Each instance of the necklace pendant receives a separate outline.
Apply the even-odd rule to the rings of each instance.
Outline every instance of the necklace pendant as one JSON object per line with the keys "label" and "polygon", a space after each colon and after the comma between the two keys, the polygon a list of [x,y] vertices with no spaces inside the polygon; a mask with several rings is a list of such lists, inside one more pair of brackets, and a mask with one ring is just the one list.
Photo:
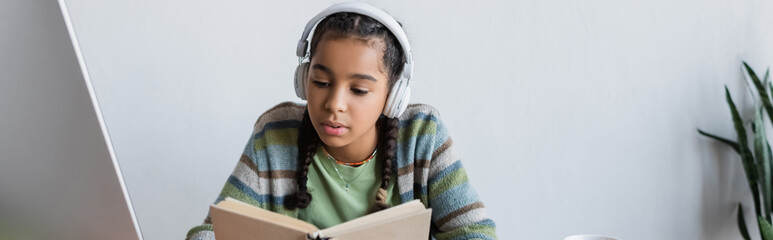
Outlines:
{"label": "necklace pendant", "polygon": [[350,184],[346,184],[345,187],[347,189],[345,189],[348,193],[350,185]]}

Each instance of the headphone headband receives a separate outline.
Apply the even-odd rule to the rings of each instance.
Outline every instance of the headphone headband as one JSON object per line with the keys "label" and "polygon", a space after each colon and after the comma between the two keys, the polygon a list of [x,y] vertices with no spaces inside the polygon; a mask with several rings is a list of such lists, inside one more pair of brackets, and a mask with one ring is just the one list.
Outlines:
{"label": "headphone headband", "polygon": [[388,28],[397,39],[403,50],[405,58],[404,66],[402,76],[407,79],[411,79],[413,71],[413,64],[410,45],[407,36],[397,21],[384,11],[373,6],[360,2],[343,2],[335,4],[321,12],[309,21],[306,25],[300,40],[297,45],[296,54],[299,58],[305,57],[308,49],[308,38],[311,31],[316,26],[318,22],[330,15],[342,12],[352,12],[370,17],[378,21]]}

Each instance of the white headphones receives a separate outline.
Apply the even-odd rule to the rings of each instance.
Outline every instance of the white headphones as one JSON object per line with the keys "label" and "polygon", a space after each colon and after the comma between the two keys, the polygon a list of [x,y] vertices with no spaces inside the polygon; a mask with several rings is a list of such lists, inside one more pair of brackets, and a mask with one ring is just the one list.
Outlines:
{"label": "white headphones", "polygon": [[410,46],[406,35],[402,28],[395,19],[385,12],[373,6],[360,2],[344,2],[335,4],[321,12],[308,22],[297,46],[296,54],[299,58],[300,63],[295,72],[295,79],[294,83],[296,95],[303,100],[307,100],[306,91],[306,81],[310,63],[303,60],[309,53],[307,48],[309,44],[308,39],[310,32],[314,29],[318,22],[330,15],[342,12],[352,12],[370,17],[378,21],[388,28],[397,39],[402,47],[404,53],[405,59],[403,71],[399,79],[392,88],[388,96],[383,114],[390,118],[395,118],[400,116],[406,109],[409,101],[411,89],[409,85],[413,70],[413,64]]}

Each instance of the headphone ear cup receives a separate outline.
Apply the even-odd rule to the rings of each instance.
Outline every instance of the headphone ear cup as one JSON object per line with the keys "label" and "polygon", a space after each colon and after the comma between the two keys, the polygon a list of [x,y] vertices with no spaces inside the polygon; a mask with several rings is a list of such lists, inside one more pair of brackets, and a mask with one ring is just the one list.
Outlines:
{"label": "headphone ear cup", "polygon": [[405,110],[406,110],[409,103],[410,98],[411,90],[410,86],[405,86],[403,91],[401,95],[402,95],[398,104],[398,108],[396,110],[396,116],[394,117],[398,117],[402,115]]}
{"label": "headphone ear cup", "polygon": [[[406,85],[407,81],[403,78],[402,78],[393,85],[389,95],[388,96],[386,104],[384,111],[384,115],[390,118],[395,118],[400,116],[407,106],[408,99],[406,98],[410,96],[405,96],[407,86]],[[407,89],[408,94],[411,89]]]}
{"label": "headphone ear cup", "polygon": [[392,87],[387,97],[387,98],[383,112],[384,115],[389,118],[393,118],[393,114],[394,110],[393,103],[395,99],[396,97],[397,99],[397,93],[399,86],[396,82]]}
{"label": "headphone ear cup", "polygon": [[303,100],[307,100],[306,91],[306,81],[308,73],[309,66],[309,62],[303,62],[296,67],[294,84],[296,95]]}

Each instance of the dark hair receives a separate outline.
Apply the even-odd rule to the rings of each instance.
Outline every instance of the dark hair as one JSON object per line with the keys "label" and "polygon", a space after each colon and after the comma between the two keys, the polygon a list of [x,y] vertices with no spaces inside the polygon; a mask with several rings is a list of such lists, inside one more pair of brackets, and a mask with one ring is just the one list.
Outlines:
{"label": "dark hair", "polygon": [[[388,83],[389,89],[399,78],[404,66],[404,56],[402,48],[394,35],[381,23],[367,16],[354,13],[345,12],[331,15],[321,21],[314,30],[310,47],[310,58],[314,56],[317,46],[323,37],[344,38],[353,37],[365,41],[377,39],[383,41],[384,45],[383,64],[388,73]],[[296,181],[298,185],[298,191],[286,197],[283,203],[287,209],[306,208],[312,200],[312,196],[307,190],[307,177],[309,164],[311,163],[317,147],[321,142],[311,123],[307,109],[304,113],[298,137],[298,169],[296,173]],[[382,180],[379,192],[385,191],[389,185],[396,161],[396,149],[399,130],[399,118],[388,118],[382,115],[378,119],[376,124],[378,135],[377,145],[378,151],[378,161],[384,161],[382,175]],[[374,212],[389,208],[385,194],[377,194],[375,204],[369,211]]]}

